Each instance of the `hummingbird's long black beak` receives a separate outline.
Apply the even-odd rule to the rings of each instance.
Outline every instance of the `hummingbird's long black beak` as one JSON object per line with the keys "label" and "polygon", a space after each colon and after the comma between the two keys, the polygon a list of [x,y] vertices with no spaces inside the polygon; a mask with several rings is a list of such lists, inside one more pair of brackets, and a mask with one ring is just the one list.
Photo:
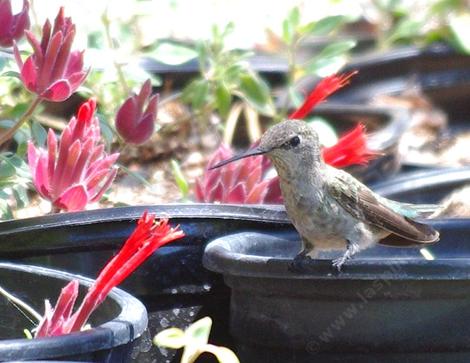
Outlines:
{"label": "hummingbird's long black beak", "polygon": [[263,150],[258,147],[254,147],[244,152],[234,156],[228,159],[224,160],[209,168],[209,170],[212,170],[223,166],[235,161],[245,158],[253,156],[265,154],[267,151]]}

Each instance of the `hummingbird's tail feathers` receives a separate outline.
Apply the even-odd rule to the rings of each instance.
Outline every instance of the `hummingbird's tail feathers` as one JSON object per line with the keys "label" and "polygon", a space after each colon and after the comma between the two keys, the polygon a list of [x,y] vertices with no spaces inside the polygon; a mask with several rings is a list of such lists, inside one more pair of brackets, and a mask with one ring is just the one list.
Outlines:
{"label": "hummingbird's tail feathers", "polygon": [[[393,233],[382,239],[378,243],[381,245],[392,247],[416,247],[425,245],[429,245],[435,243],[439,241],[439,233],[431,227],[427,225],[421,224],[423,226],[431,228],[430,230],[426,231],[428,237],[427,241],[422,241],[412,240]],[[418,223],[417,221],[413,223]]]}

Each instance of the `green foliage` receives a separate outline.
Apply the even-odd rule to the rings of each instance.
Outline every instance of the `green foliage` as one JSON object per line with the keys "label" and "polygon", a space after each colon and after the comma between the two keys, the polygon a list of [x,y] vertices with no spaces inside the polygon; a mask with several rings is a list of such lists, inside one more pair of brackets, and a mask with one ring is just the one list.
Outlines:
{"label": "green foliage", "polygon": [[165,348],[176,349],[184,348],[183,354],[181,359],[181,363],[193,363],[202,353],[207,352],[212,354],[217,358],[220,363],[239,363],[239,361],[235,354],[228,348],[208,344],[208,341],[212,324],[211,318],[205,317],[193,323],[184,331],[177,328],[170,328],[162,331],[155,336],[153,341],[155,345]]}
{"label": "green foliage", "polygon": [[0,153],[0,219],[10,219],[14,217],[13,210],[17,208],[23,208],[29,201],[27,192],[30,181],[30,173],[27,165],[21,157],[14,153],[8,152]]}
{"label": "green foliage", "polygon": [[226,39],[233,30],[234,25],[230,22],[225,28],[213,27],[211,39],[199,42],[194,50],[197,54],[200,71],[200,75],[186,86],[182,93],[182,100],[191,105],[195,115],[205,124],[210,115],[216,111],[224,120],[229,113],[232,102],[236,97],[244,101],[257,110],[261,114],[273,116],[274,108],[270,90],[266,83],[250,69],[247,59],[251,53],[236,49],[227,48]]}
{"label": "green foliage", "polygon": [[296,90],[296,84],[301,81],[304,77],[313,76],[323,76],[331,74],[335,72],[344,65],[349,57],[350,50],[356,46],[356,41],[352,39],[332,41],[324,44],[318,42],[319,49],[311,58],[306,61],[299,61],[298,58],[299,49],[304,45],[307,40],[321,39],[327,36],[331,36],[338,32],[345,24],[352,20],[350,17],[339,15],[330,16],[314,21],[303,23],[301,15],[300,7],[294,7],[287,15],[282,24],[282,31],[280,39],[283,43],[283,47],[288,63],[288,75],[287,79],[288,97],[288,101],[278,113],[278,118],[284,118],[287,113],[287,105],[300,105],[302,97]]}
{"label": "green foliage", "polygon": [[171,162],[172,172],[175,179],[175,181],[181,193],[182,193],[183,199],[186,199],[189,193],[189,184],[184,175],[179,164],[176,160],[172,159]]}
{"label": "green foliage", "polygon": [[438,41],[447,43],[459,51],[470,54],[470,50],[468,32],[470,28],[470,11],[465,0],[434,0],[427,2],[424,6],[423,2],[413,1],[396,0],[382,1],[377,0],[370,3],[376,7],[376,9],[380,15],[380,20],[379,29],[382,29],[379,35],[379,47],[384,48],[388,48],[398,44],[413,44],[421,46],[425,46]]}

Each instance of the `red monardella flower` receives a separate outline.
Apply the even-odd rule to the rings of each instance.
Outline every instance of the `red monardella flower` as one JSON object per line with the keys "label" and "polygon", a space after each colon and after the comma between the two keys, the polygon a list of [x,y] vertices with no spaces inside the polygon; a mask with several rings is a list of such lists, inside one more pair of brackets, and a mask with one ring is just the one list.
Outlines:
{"label": "red monardella flower", "polygon": [[358,71],[355,71],[348,74],[338,75],[334,74],[321,80],[311,93],[307,97],[304,102],[299,108],[289,115],[289,119],[302,119],[310,113],[316,105],[325,100],[329,96],[336,91],[349,83],[350,78],[355,75]]}
{"label": "red monardella flower", "polygon": [[55,208],[70,211],[76,211],[84,209],[87,203],[98,201],[109,187],[114,179],[117,171],[113,166],[119,155],[118,153],[109,155],[104,151],[104,146],[101,142],[100,128],[98,119],[94,115],[97,103],[91,99],[80,106],[77,117],[73,117],[62,133],[58,144],[54,131],[49,130],[47,141],[47,150],[35,146],[31,141],[28,145],[28,162],[36,189],[43,198],[50,200]]}
{"label": "red monardella flower", "polygon": [[330,147],[326,147],[322,149],[322,154],[325,162],[335,167],[340,168],[346,167],[352,165],[365,165],[372,159],[381,153],[369,149],[367,145],[367,136],[365,133],[365,126],[362,124],[358,124],[354,129],[341,137],[336,144]]}
{"label": "red monardella flower", "polygon": [[27,0],[23,0],[23,5],[22,9],[18,14],[14,15],[12,14],[11,1],[9,0],[0,0],[0,47],[11,47],[15,41],[21,38],[24,34],[25,30],[29,28],[30,24],[29,13],[28,15],[29,8],[29,4]]}
{"label": "red monardella flower", "polygon": [[137,226],[118,253],[108,262],[95,281],[90,287],[82,303],[76,311],[72,313],[78,293],[78,281],[74,280],[63,288],[54,308],[51,307],[50,303],[46,300],[44,317],[39,324],[35,334],[35,338],[61,335],[76,331],[80,331],[92,313],[106,298],[110,291],[124,280],[160,247],[168,243],[184,237],[184,233],[177,227],[172,229],[168,223],[168,219],[163,219],[156,223],[155,216],[145,212],[139,220]]}
{"label": "red monardella flower", "polygon": [[27,38],[33,49],[33,54],[27,58],[24,64],[16,44],[14,47],[15,57],[21,72],[21,77],[22,81],[28,90],[36,94],[42,99],[50,101],[59,102],[63,101],[70,97],[84,81],[87,75],[88,71],[83,69],[83,51],[71,51],[71,47],[75,36],[75,27],[70,18],[65,18],[63,8],[61,8],[56,18],[52,29],[48,19],[43,26],[41,43],[39,42],[31,32],[25,31]]}
{"label": "red monardella flower", "polygon": [[229,158],[234,155],[233,151],[225,145],[221,145],[217,150],[210,160],[202,178],[196,181],[195,197],[198,202],[212,202],[246,204],[274,204],[281,203],[282,199],[278,182],[273,179],[265,179],[266,173],[270,167],[270,163],[266,156],[261,156],[243,159],[237,162],[229,164],[222,168],[211,170],[209,168],[221,161]]}
{"label": "red monardella flower", "polygon": [[[116,116],[116,128],[121,137],[127,142],[133,144],[141,144],[147,141],[151,136],[154,130],[154,125],[157,114],[158,98],[158,94],[151,96],[152,88],[150,80],[147,80],[143,85],[139,93],[131,96],[122,104]],[[146,103],[147,103],[147,107],[143,110]]]}

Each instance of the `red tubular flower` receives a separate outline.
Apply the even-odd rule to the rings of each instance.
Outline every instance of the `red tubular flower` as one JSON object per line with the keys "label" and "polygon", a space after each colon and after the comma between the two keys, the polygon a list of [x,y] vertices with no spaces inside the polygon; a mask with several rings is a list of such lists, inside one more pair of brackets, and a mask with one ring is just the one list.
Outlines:
{"label": "red tubular flower", "polygon": [[205,173],[201,179],[197,180],[195,194],[197,202],[212,202],[246,204],[281,203],[282,199],[276,178],[270,179],[265,179],[265,174],[270,167],[270,163],[266,156],[262,156],[247,158],[218,169],[208,170],[211,166],[234,155],[233,151],[225,145],[221,145],[212,157],[209,162]]}
{"label": "red tubular flower", "polygon": [[355,71],[348,74],[338,75],[334,74],[321,80],[311,93],[307,97],[304,102],[299,108],[289,115],[289,119],[302,119],[310,113],[315,106],[319,103],[323,101],[329,96],[336,91],[349,83],[350,78],[355,75],[358,71]]}
{"label": "red tubular flower", "polygon": [[177,227],[172,229],[168,223],[168,219],[163,219],[155,224],[155,216],[145,212],[139,220],[137,226],[118,253],[106,265],[90,288],[79,308],[72,314],[73,309],[78,293],[78,281],[72,281],[63,288],[54,308],[46,301],[45,314],[36,331],[35,338],[66,334],[76,331],[80,331],[94,310],[105,300],[111,289],[117,286],[142,264],[152,254],[161,246],[184,237],[184,233]]}
{"label": "red tubular flower", "polygon": [[73,92],[83,83],[87,75],[88,71],[83,70],[83,52],[70,50],[75,36],[75,27],[70,18],[65,18],[63,8],[61,8],[56,18],[52,29],[48,19],[43,26],[42,37],[40,43],[31,32],[25,31],[27,38],[33,49],[33,54],[23,62],[16,43],[14,47],[15,57],[21,72],[21,79],[28,90],[36,94],[42,99],[57,102],[63,101],[70,97]]}
{"label": "red tubular flower", "polygon": [[29,4],[27,0],[23,0],[23,5],[22,9],[18,14],[14,15],[12,14],[11,1],[9,0],[0,0],[0,47],[11,47],[15,41],[21,38],[24,34],[25,30],[29,28],[30,24],[29,13],[28,15],[29,8]]}
{"label": "red tubular flower", "polygon": [[80,106],[77,117],[73,117],[62,133],[58,144],[54,131],[49,130],[47,141],[47,150],[35,147],[31,141],[28,145],[28,162],[36,189],[43,198],[50,200],[56,208],[68,211],[75,211],[84,209],[87,203],[98,201],[109,187],[114,179],[117,171],[113,166],[119,155],[118,153],[109,155],[104,151],[104,146],[101,142],[101,137],[98,118],[94,116],[96,105],[95,101],[91,99]]}
{"label": "red tubular flower", "polygon": [[[125,141],[132,144],[141,144],[147,141],[151,136],[154,130],[154,125],[157,114],[158,98],[158,94],[151,96],[152,87],[149,79],[143,85],[139,94],[137,95],[134,94],[125,101],[120,108],[116,116],[116,128],[118,132]],[[145,103],[148,104],[144,112]]]}
{"label": "red tubular flower", "polygon": [[323,148],[322,153],[325,162],[337,168],[341,168],[356,164],[364,165],[368,163],[368,161],[380,154],[367,148],[367,136],[365,133],[365,126],[359,123],[353,130],[341,137],[335,145]]}

